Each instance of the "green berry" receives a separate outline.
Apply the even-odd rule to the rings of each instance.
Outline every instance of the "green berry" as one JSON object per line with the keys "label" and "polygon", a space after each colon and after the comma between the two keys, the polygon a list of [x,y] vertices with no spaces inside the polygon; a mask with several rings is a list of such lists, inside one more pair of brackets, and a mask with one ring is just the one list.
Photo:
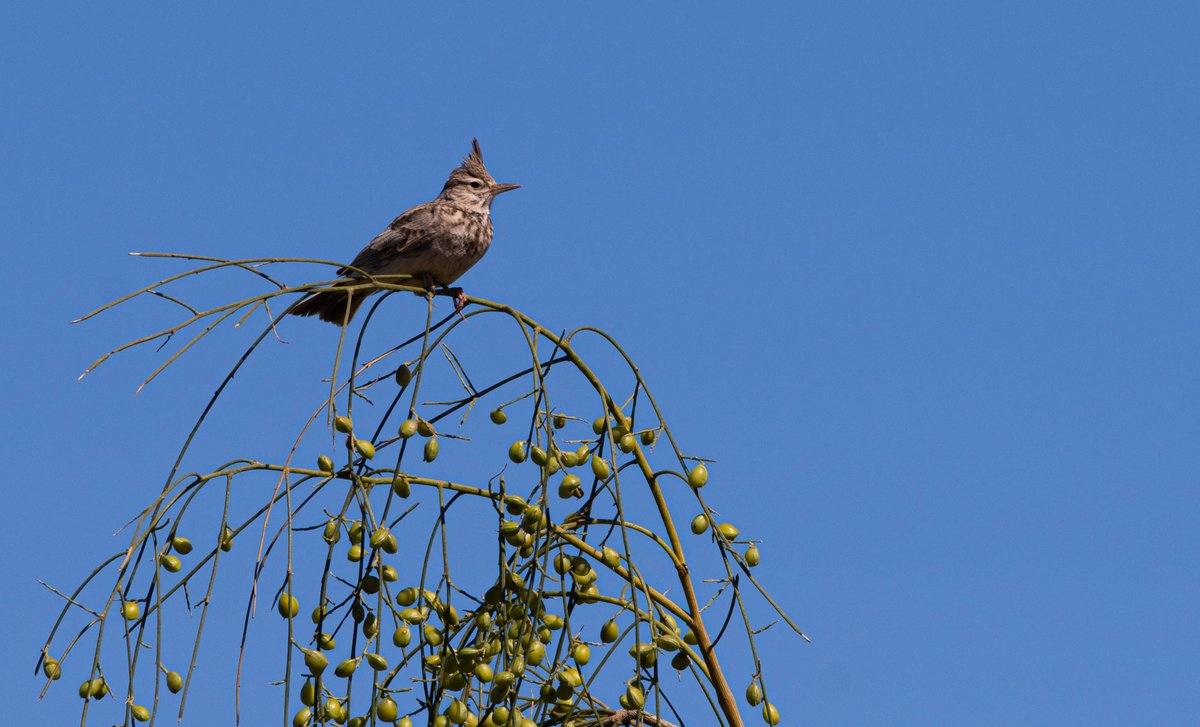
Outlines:
{"label": "green berry", "polygon": [[293,596],[287,593],[282,593],[279,598],[277,608],[281,616],[289,619],[297,615],[299,611],[299,604],[297,599]]}
{"label": "green berry", "polygon": [[395,379],[398,385],[402,387],[407,386],[411,380],[413,375],[412,372],[407,365],[402,365],[395,371]]}

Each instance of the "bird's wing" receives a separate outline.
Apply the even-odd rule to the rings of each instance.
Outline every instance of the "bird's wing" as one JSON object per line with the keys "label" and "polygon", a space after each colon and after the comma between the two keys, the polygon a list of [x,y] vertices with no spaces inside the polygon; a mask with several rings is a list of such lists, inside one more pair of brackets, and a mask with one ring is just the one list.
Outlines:
{"label": "bird's wing", "polygon": [[[431,206],[427,204],[415,207],[405,212],[393,220],[388,227],[363,248],[349,266],[373,274],[382,272],[388,268],[387,264],[396,258],[411,255],[419,251],[427,244],[433,224],[433,211]],[[338,274],[351,274],[350,269],[344,268]]]}

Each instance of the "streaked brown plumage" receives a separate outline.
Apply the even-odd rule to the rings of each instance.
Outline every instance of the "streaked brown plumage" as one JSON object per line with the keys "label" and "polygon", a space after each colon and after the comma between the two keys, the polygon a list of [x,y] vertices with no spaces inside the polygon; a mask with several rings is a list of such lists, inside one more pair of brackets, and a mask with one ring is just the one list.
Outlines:
{"label": "streaked brown plumage", "polygon": [[[412,284],[425,287],[431,296],[435,286],[446,288],[480,260],[490,245],[494,233],[489,210],[495,197],[520,185],[496,183],[485,168],[478,141],[473,139],[471,154],[450,175],[442,191],[434,200],[412,208],[402,214],[361,250],[349,267],[337,272],[352,279],[361,278],[351,267],[374,276],[407,274],[413,276]],[[359,306],[372,291],[343,291],[335,288],[312,294],[297,304],[289,313],[300,316],[317,316],[322,320],[339,325],[353,317]],[[460,288],[451,288],[460,311],[466,299]]]}

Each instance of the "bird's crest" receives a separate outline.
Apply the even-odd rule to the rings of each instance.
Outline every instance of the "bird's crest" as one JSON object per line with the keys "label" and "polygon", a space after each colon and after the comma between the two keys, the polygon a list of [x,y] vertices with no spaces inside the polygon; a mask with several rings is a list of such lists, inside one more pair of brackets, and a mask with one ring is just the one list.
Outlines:
{"label": "bird's crest", "polygon": [[474,177],[488,181],[493,181],[484,164],[480,147],[477,139],[473,139],[472,144],[472,152],[463,161],[459,168]]}

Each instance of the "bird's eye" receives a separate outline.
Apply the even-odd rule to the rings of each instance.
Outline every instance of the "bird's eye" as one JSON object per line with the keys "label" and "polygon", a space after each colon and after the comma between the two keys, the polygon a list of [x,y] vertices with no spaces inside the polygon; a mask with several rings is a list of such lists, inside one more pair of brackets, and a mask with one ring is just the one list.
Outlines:
{"label": "bird's eye", "polygon": [[483,185],[478,181],[472,181],[471,183],[470,181],[470,186],[477,189],[481,187]]}

